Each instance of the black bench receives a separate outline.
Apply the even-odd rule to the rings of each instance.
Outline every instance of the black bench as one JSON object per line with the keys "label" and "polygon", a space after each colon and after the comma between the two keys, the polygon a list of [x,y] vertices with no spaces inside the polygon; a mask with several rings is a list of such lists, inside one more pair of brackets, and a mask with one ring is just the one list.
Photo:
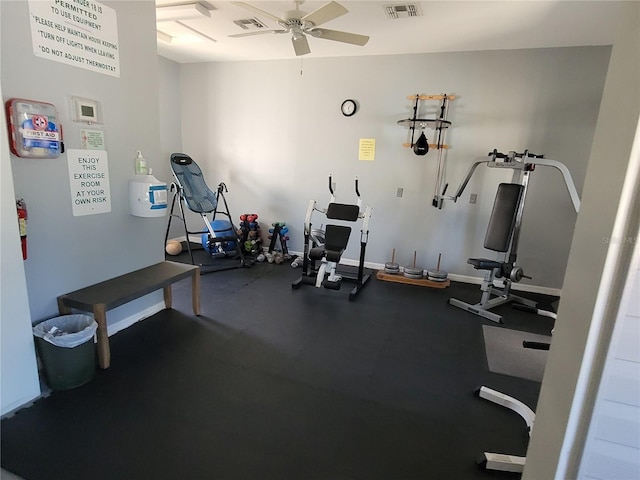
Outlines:
{"label": "black bench", "polygon": [[192,277],[192,303],[194,315],[200,315],[200,270],[198,266],[165,261],[62,295],[57,298],[59,311],[61,315],[71,314],[73,308],[87,312],[92,312],[98,325],[97,332],[97,349],[99,366],[104,369],[108,368],[110,364],[110,351],[107,327],[106,312],[112,309],[160,289],[164,289],[164,300],[166,308],[171,308],[172,302],[171,285],[176,282],[189,277]]}

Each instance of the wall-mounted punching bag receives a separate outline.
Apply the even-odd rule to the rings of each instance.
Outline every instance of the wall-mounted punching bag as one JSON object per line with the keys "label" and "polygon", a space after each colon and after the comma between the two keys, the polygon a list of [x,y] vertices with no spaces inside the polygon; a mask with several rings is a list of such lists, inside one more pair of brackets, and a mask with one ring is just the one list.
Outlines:
{"label": "wall-mounted punching bag", "polygon": [[429,146],[428,141],[423,131],[413,147],[414,153],[417,155],[426,155],[429,149]]}

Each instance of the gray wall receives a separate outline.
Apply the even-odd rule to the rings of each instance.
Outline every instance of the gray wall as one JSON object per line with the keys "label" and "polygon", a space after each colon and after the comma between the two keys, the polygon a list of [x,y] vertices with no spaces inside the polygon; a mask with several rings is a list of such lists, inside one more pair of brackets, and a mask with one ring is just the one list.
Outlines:
{"label": "gray wall", "polygon": [[[580,431],[584,426],[574,425],[590,421],[591,415],[590,406],[599,385],[600,375],[597,370],[587,374],[578,391],[576,387],[584,369],[588,370],[594,362],[593,355],[597,355],[595,362],[601,365],[607,353],[608,343],[616,316],[603,319],[593,309],[603,287],[602,280],[606,255],[610,247],[614,223],[640,113],[640,29],[639,25],[640,5],[636,2],[627,2],[620,20],[618,36],[613,49],[582,197],[582,208],[576,224],[555,331],[539,399],[535,426],[528,452],[528,466],[522,479],[565,478],[562,474],[556,477],[558,465],[562,469],[572,465],[566,478],[574,477],[582,449]],[[605,343],[585,354],[585,346],[593,328],[596,343]],[[621,266],[621,279],[614,280],[624,285],[628,264]],[[564,443],[565,449],[562,460],[559,455]],[[614,311],[618,308],[615,302],[611,307]],[[565,434],[570,425],[570,435]],[[571,415],[573,425],[568,424]],[[631,250],[631,243],[625,249]]]}
{"label": "gray wall", "polygon": [[[173,181],[169,161],[171,153],[182,152],[182,128],[180,86],[180,65],[162,57],[158,57],[159,82],[160,138],[160,156],[153,174],[158,178],[168,182]],[[181,224],[178,220],[175,224]]]}
{"label": "gray wall", "polygon": [[[442,269],[463,276],[479,276],[465,261],[470,256],[494,255],[481,247],[498,182],[511,179],[510,172],[483,169],[475,175],[461,199],[438,210],[430,206],[436,178],[436,151],[420,158],[401,145],[409,140],[409,130],[396,124],[413,113],[407,95],[449,93],[458,97],[451,102],[448,117],[452,124],[444,140],[453,147],[445,153],[450,194],[454,192],[473,160],[497,147],[501,151],[529,149],[565,163],[573,174],[579,193],[582,188],[610,52],[608,47],[573,48],[293,60],[261,62],[235,62],[183,65],[181,82],[183,149],[200,163],[210,184],[226,181],[233,215],[257,211],[265,225],[285,220],[291,228],[290,249],[300,251],[303,244],[302,225],[309,198],[324,204],[328,201],[327,178],[330,173],[337,184],[338,202],[353,202],[353,177],[358,176],[364,203],[373,206],[367,261],[384,265],[395,247],[397,263],[409,265],[416,250],[419,266],[433,267],[442,252]],[[558,292],[562,282],[576,215],[558,171],[540,167],[532,176],[521,241],[519,262],[534,279],[528,283]],[[358,161],[358,139],[376,138],[376,157],[374,162]],[[341,116],[339,106],[346,97],[358,100],[361,110],[351,118]],[[419,115],[436,115],[440,102],[423,102]],[[352,240],[344,258],[358,259],[358,243]],[[471,192],[478,193],[478,205],[467,203]],[[404,188],[404,198],[396,198],[396,187]],[[314,221],[318,226],[325,220],[317,216]],[[433,142],[433,130],[426,133]]]}
{"label": "gray wall", "polygon": [[[67,159],[65,154],[56,159],[38,160],[13,157],[11,161],[16,195],[25,199],[29,208],[28,237],[30,258],[24,263],[32,322],[57,315],[56,296],[164,259],[163,239],[166,220],[162,218],[140,218],[129,215],[128,196],[128,181],[133,174],[133,160],[137,149],[142,150],[150,167],[155,169],[161,162],[160,148],[158,90],[158,60],[156,49],[154,3],[149,1],[102,2],[116,10],[121,74],[118,78],[35,57],[32,50],[28,3],[24,1],[2,1],[2,83],[4,99],[18,97],[49,102],[57,106],[67,149],[80,148],[79,128],[86,126],[71,121],[69,97],[77,96],[99,100],[103,109],[103,124],[93,127],[103,130],[108,154],[111,201],[111,213],[76,217],[72,215]],[[163,300],[160,291],[110,312],[109,323],[139,317],[142,311],[153,308]]]}

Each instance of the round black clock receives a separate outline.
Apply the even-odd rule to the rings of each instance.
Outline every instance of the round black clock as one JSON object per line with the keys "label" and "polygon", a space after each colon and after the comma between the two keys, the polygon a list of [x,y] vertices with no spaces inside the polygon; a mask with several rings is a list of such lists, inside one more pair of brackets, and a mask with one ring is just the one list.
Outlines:
{"label": "round black clock", "polygon": [[348,117],[351,116],[355,114],[357,110],[357,105],[355,101],[356,100],[348,99],[342,103],[341,107],[341,111],[343,115]]}

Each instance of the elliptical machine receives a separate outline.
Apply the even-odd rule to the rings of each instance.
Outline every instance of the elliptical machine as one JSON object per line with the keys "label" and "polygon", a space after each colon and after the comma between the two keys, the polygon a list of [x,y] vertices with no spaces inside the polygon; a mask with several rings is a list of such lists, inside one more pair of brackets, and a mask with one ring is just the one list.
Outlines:
{"label": "elliptical machine", "polygon": [[[327,208],[318,208],[316,200],[310,200],[305,219],[304,232],[303,269],[301,277],[292,283],[292,288],[296,289],[303,285],[312,285],[318,288],[322,287],[334,290],[339,290],[343,280],[354,281],[356,285],[349,294],[349,300],[354,300],[370,278],[370,274],[364,274],[364,261],[369,232],[368,225],[372,210],[372,206],[367,206],[361,211],[362,202],[359,191],[357,176],[355,180],[355,191],[358,199],[356,204],[348,204],[336,203],[331,176],[329,176],[329,189],[331,196]],[[343,253],[347,247],[351,231],[351,226],[336,224],[327,224],[322,235],[318,230],[312,230],[312,216],[314,211],[322,213],[329,219],[347,222],[356,222],[362,218],[362,224],[360,234],[360,252],[357,275],[353,276],[343,272],[338,273],[337,268]],[[320,265],[316,270],[316,264],[319,260]]]}

